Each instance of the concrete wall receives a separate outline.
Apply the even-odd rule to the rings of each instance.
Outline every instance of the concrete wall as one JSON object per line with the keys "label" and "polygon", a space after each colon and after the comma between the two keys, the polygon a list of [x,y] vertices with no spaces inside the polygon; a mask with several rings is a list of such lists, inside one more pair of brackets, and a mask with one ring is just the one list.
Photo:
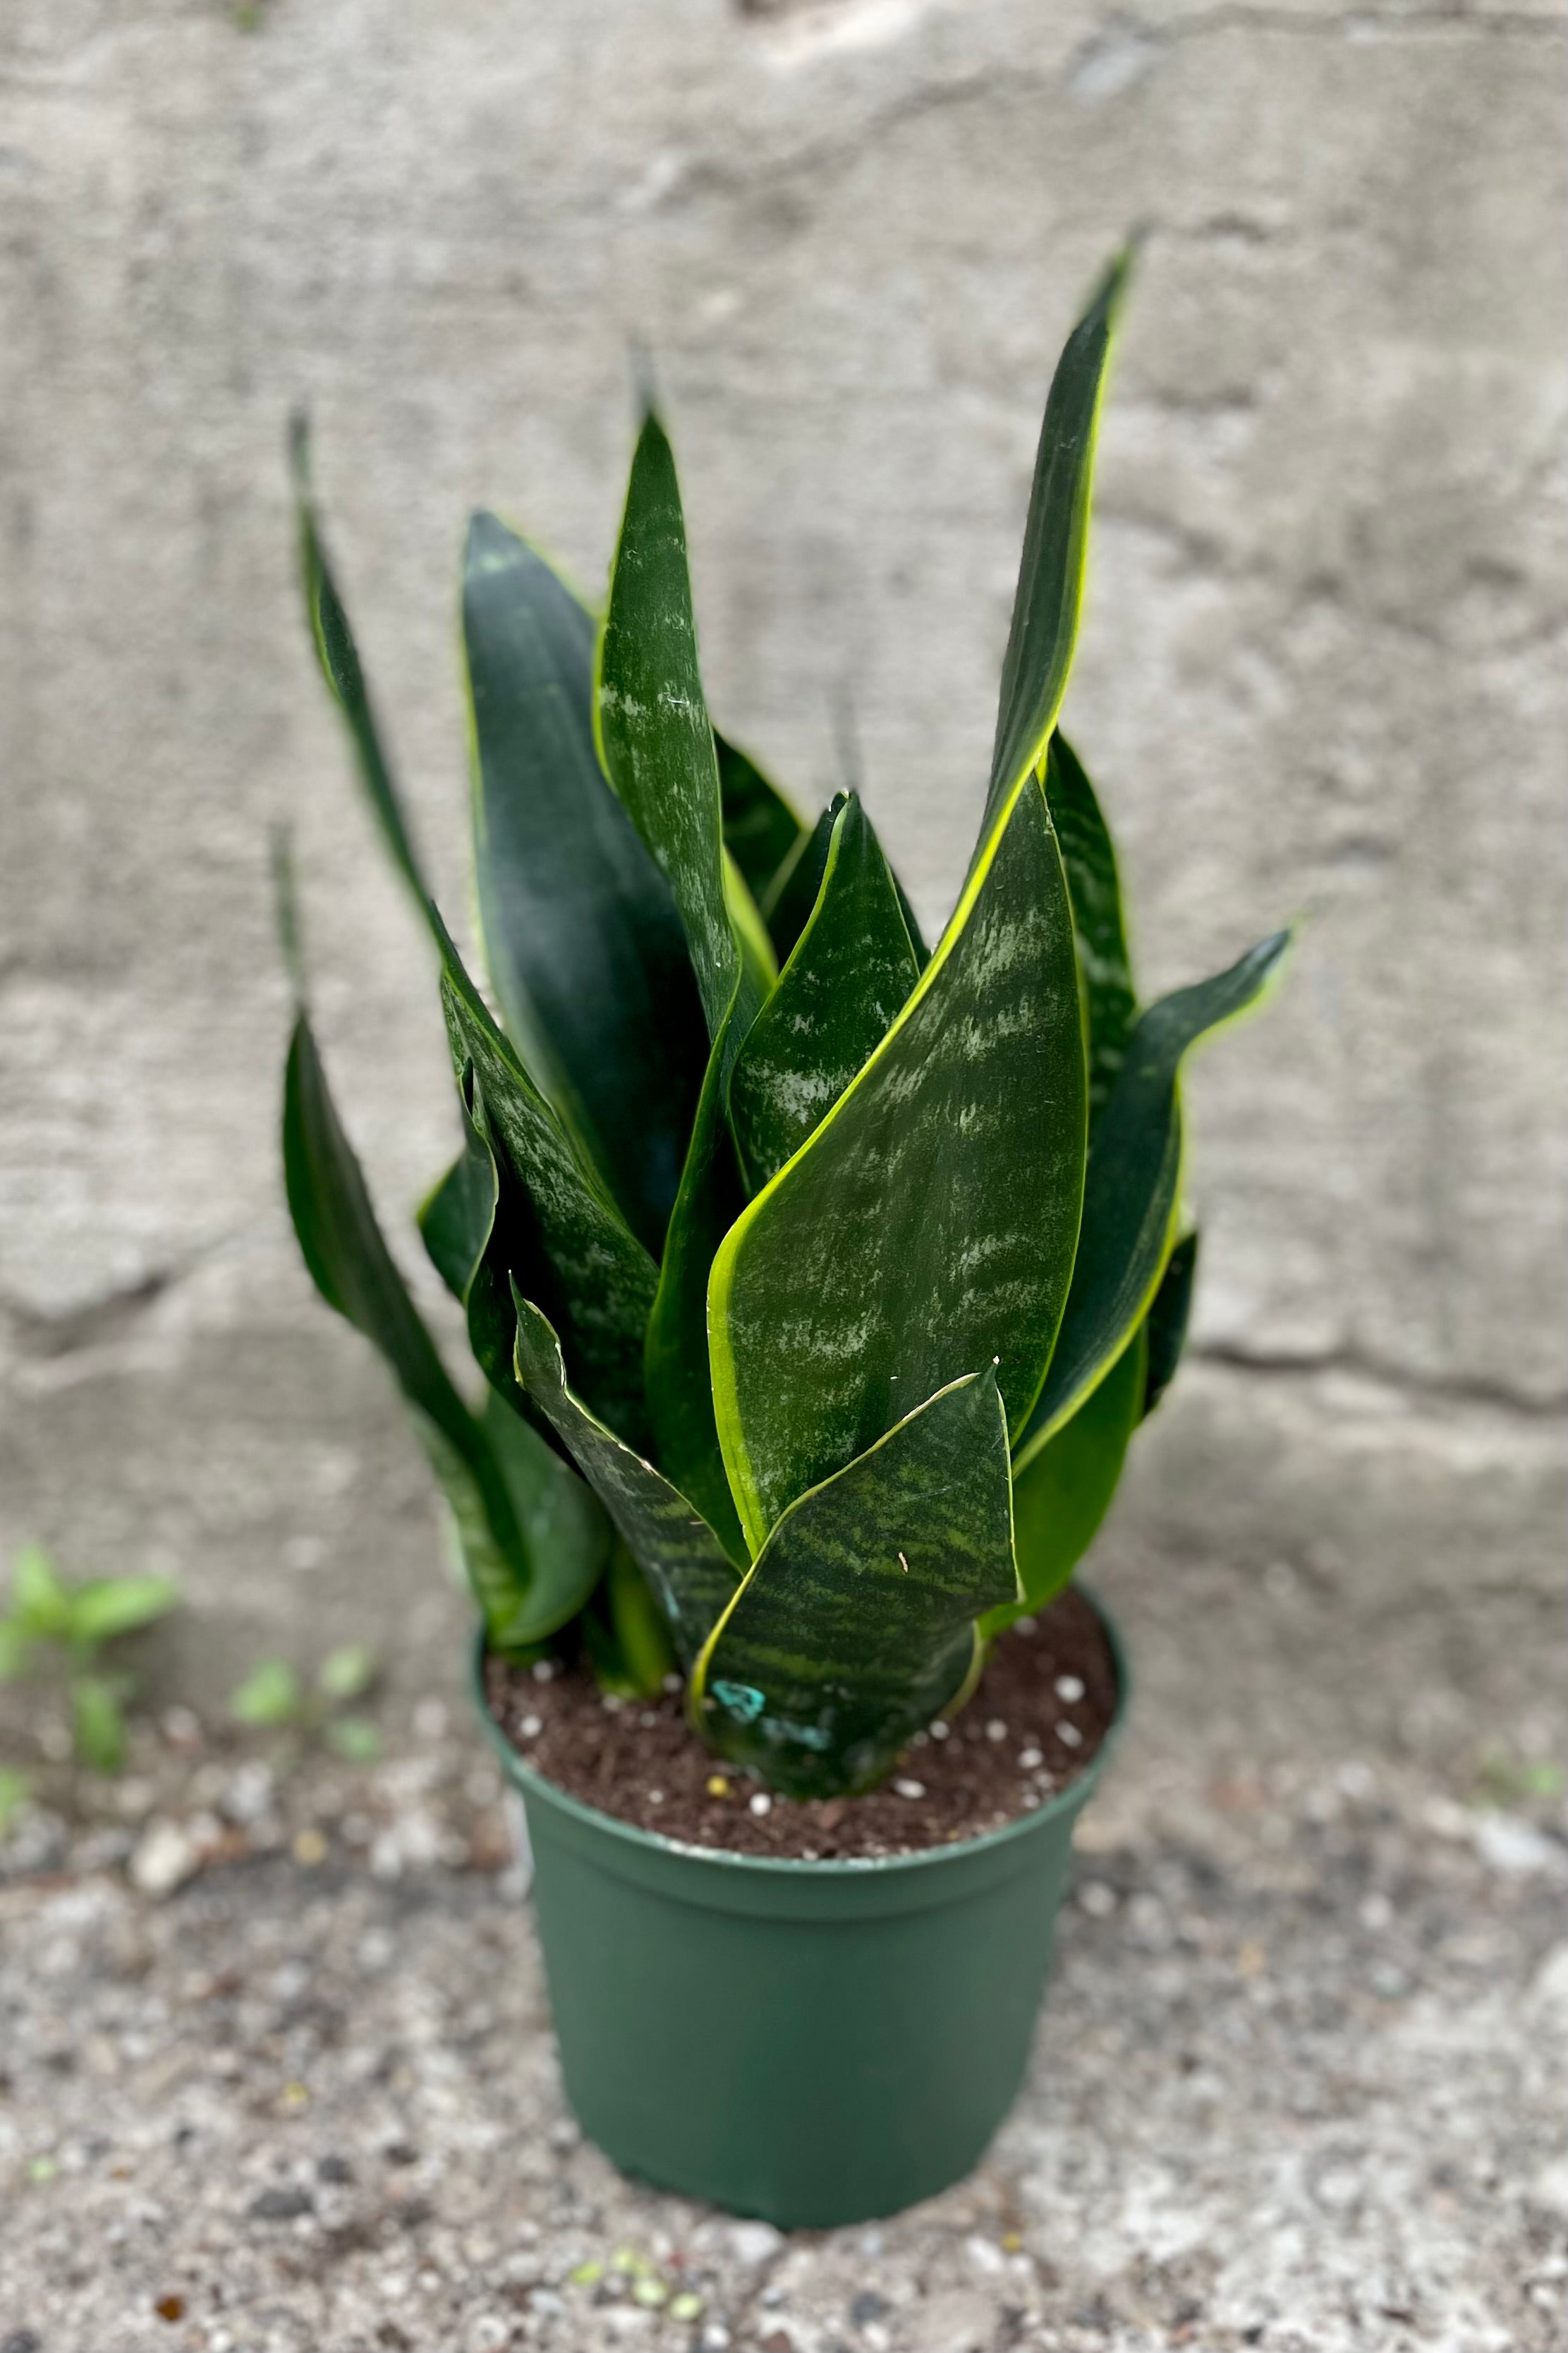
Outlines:
{"label": "concrete wall", "polygon": [[875,813],[928,920],[942,917],[975,824],[1035,436],[1049,367],[1090,276],[1133,219],[1152,231],[1107,417],[1088,618],[1068,715],[1121,831],[1147,987],[1197,976],[1286,915],[1310,919],[1288,988],[1265,1021],[1215,1047],[1191,1088],[1206,1255],[1196,1361],[1142,1451],[1103,1555],[1167,1678],[1224,1649],[1268,1729],[1343,1698],[1358,1736],[1457,1739],[1531,1701],[1561,1551],[1562,1224],[1563,16],[1536,5],[1104,7],[1089,0],[862,0],[742,11],[720,0],[8,0],[0,28],[0,1545],[38,1533],[75,1564],[174,1566],[190,1591],[182,1670],[209,1681],[261,1644],[347,1625],[415,1650],[452,1620],[424,1473],[375,1364],[309,1292],[281,1212],[273,1128],[285,1014],[265,882],[268,824],[297,824],[325,1045],[384,1208],[401,1219],[455,1139],[429,961],[363,817],[296,610],[281,447],[289,404],[310,401],[323,501],[420,830],[449,905],[466,903],[465,776],[453,654],[455,560],[467,507],[494,501],[601,583],[629,455],[628,338],[651,346],[681,459],[711,703],[809,803],[834,783],[832,701],[853,686]]}

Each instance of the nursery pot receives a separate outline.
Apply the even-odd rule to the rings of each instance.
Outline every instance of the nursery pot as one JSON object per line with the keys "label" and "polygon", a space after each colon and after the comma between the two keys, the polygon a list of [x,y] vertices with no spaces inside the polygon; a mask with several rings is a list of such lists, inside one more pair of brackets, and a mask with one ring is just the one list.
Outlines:
{"label": "nursery pot", "polygon": [[658,2186],[782,2226],[828,2227],[892,2213],[962,2179],[977,2162],[1016,2095],[1043,1993],[1075,1819],[1095,1787],[1127,1704],[1126,1664],[1113,1624],[1100,1612],[1119,1673],[1117,1714],[1107,1742],[1074,1783],[1001,1830],[938,1849],[873,1861],[762,1858],[686,1845],[635,1828],[564,1794],[529,1766],[504,1737],[484,1703],[481,1641],[474,1675],[481,1718],[525,1807],[534,1861],[533,1893],[566,2093],[584,2133],[622,2169]]}

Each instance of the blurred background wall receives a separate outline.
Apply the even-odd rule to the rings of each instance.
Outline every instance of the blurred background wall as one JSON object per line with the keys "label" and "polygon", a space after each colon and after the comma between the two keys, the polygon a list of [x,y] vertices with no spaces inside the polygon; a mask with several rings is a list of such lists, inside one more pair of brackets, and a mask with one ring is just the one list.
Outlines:
{"label": "blurred background wall", "polygon": [[1151,230],[1106,420],[1087,621],[1067,719],[1120,828],[1147,991],[1202,975],[1283,917],[1305,918],[1304,942],[1276,1008],[1201,1062],[1189,1090],[1205,1252],[1195,1347],[1178,1394],[1146,1434],[1099,1559],[1156,1683],[1248,1738],[1462,1745],[1529,1720],[1554,1648],[1563,1527],[1563,16],[1529,0],[1442,6],[883,0],[745,8],[730,0],[5,0],[0,50],[0,1546],[42,1535],[70,1566],[174,1567],[189,1593],[174,1668],[202,1691],[261,1647],[362,1633],[448,1677],[458,1622],[427,1478],[376,1361],[310,1292],[282,1214],[274,1129],[286,1012],[265,880],[268,825],[297,827],[324,1045],[355,1136],[428,1299],[406,1216],[456,1137],[429,955],[368,828],[300,622],[281,450],[289,405],[310,401],[322,501],[420,833],[449,907],[467,913],[466,770],[455,667],[456,562],[467,508],[492,501],[602,586],[630,449],[629,342],[651,348],[684,474],[709,696],[718,717],[813,807],[837,782],[832,704],[853,692],[873,811],[930,925],[946,913],[977,818],[1035,438],[1049,369],[1081,295],[1131,222]]}

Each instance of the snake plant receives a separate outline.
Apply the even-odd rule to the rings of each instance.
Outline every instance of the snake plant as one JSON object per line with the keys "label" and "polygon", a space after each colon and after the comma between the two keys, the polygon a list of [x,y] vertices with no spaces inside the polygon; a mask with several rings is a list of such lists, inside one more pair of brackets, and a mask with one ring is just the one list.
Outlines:
{"label": "snake plant", "polygon": [[1180,1066],[1196,1042],[1258,1000],[1287,943],[1276,933],[1216,976],[1141,1008],[1132,981],[1112,843],[1089,777],[1057,726],[1079,619],[1098,415],[1129,259],[1114,262],[1068,342],[1052,384],[1038,447],[984,814],[953,914],[930,951],[859,798],[846,791],[811,825],[710,721],[699,669],[682,512],[669,439],[651,407],[642,419],[605,610],[597,616],[526,541],[488,512],[470,524],[462,592],[479,915],[490,987],[480,990],[436,908],[408,828],[315,515],[301,427],[293,441],[304,584],[315,645],[382,829],[430,932],[461,1117],[463,1148],[418,1215],[426,1251],[460,1305],[486,1388],[478,1409],[454,1385],[386,1246],[329,1094],[292,948],[299,1008],[287,1066],[284,1147],[289,1199],[304,1259],[322,1294],[384,1353],[447,1495],[489,1648],[510,1657],[584,1645],[608,1686],[648,1690],[679,1667],[694,1732],[784,1792],[822,1796],[873,1785],[916,1728],[968,1694],[994,1631],[1060,1589],[1106,1511],[1131,1434],[1172,1377],[1186,1323],[1196,1237],[1183,1230]]}

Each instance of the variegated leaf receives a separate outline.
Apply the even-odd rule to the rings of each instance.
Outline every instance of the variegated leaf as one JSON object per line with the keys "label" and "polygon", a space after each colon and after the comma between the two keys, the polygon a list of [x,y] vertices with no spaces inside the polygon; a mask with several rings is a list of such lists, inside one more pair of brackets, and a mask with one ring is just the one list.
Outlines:
{"label": "variegated leaf", "polygon": [[713,1531],[681,1493],[594,1416],[569,1387],[557,1337],[544,1314],[517,1293],[516,1371],[518,1379],[549,1419],[611,1518],[660,1602],[679,1659],[689,1669],[736,1587],[737,1572]]}
{"label": "variegated leaf", "polygon": [[1067,1295],[1078,1231],[1085,1134],[1085,1076],[1070,914],[1059,856],[1038,782],[1027,778],[989,859],[973,877],[939,949],[891,1029],[805,1146],[751,1205],[721,1246],[709,1287],[709,1328],[719,1431],[742,1525],[754,1548],[794,1498],[863,1453],[907,1411],[978,1361],[1000,1357],[999,1383],[1012,1419],[1020,1423],[1031,1409]]}
{"label": "variegated leaf", "polygon": [[795,1796],[828,1796],[866,1788],[883,1777],[911,1734],[949,1704],[972,1672],[979,1616],[1019,1593],[1012,1545],[1006,1430],[994,1377],[991,1369],[952,1383],[899,1423],[863,1455],[785,1511],[710,1640],[692,1679],[688,1701],[694,1724],[721,1753],[754,1767],[774,1786]]}
{"label": "variegated leaf", "polygon": [[508,1029],[531,1072],[647,1248],[658,1255],[673,1203],[709,1044],[679,917],[669,888],[601,770],[592,731],[595,620],[539,554],[490,514],[478,513],[470,524],[464,572],[464,637],[474,744],[476,869],[487,956]]}
{"label": "variegated leaf", "polygon": [[1083,1229],[1068,1305],[1042,1392],[1014,1452],[1021,1471],[1116,1362],[1154,1298],[1173,1246],[1180,1193],[1183,1134],[1177,1080],[1184,1059],[1198,1041],[1255,1006],[1282,958],[1290,934],[1280,931],[1260,943],[1224,973],[1161,999],[1140,1017],[1128,1040],[1124,1060],[1096,1134],[1085,1192]]}
{"label": "variegated leaf", "polygon": [[894,879],[858,799],[851,793],[837,808],[821,889],[813,913],[738,1054],[730,1084],[731,1121],[748,1187],[754,1192],[770,1180],[830,1111],[889,1028],[919,976]]}
{"label": "variegated leaf", "polygon": [[1094,790],[1079,761],[1058,730],[1050,739],[1046,775],[1047,797],[1061,848],[1072,902],[1077,952],[1084,997],[1088,1038],[1090,1138],[1121,1062],[1128,1033],[1137,1012],[1114,849]]}

